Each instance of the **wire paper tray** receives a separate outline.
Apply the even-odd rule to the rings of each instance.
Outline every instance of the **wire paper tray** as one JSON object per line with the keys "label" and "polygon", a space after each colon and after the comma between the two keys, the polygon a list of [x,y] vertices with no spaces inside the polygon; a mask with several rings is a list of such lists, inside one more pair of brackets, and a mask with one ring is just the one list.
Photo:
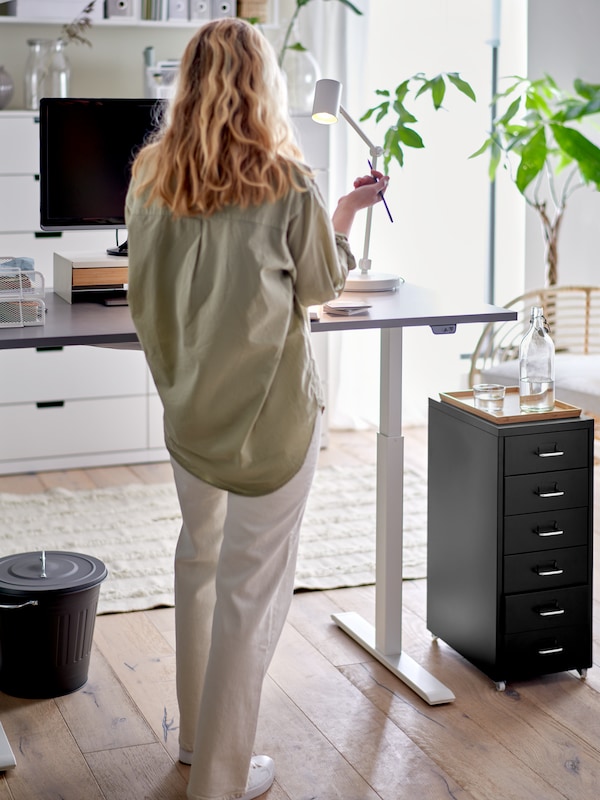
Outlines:
{"label": "wire paper tray", "polygon": [[23,270],[13,267],[0,266],[0,328],[45,325],[45,303],[43,299],[45,294],[44,279],[43,275],[39,272],[31,270]]}

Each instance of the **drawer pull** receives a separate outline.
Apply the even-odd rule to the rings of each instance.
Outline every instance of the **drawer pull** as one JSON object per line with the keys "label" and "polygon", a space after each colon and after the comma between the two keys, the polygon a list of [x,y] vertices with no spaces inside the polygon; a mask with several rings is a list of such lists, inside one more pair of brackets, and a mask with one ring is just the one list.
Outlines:
{"label": "drawer pull", "polygon": [[564,530],[556,529],[557,528],[542,529],[539,526],[535,529],[535,533],[540,537],[548,537],[553,536],[564,535]]}
{"label": "drawer pull", "polygon": [[63,408],[66,403],[63,401],[40,401],[35,403],[38,409],[51,408]]}
{"label": "drawer pull", "polygon": [[538,612],[539,616],[544,617],[563,615],[566,610],[557,606],[555,607],[538,608]]}
{"label": "drawer pull", "polygon": [[548,648],[545,648],[538,650],[539,655],[546,655],[557,654],[563,652],[564,648],[560,646],[556,647]]}
{"label": "drawer pull", "polygon": [[540,566],[536,567],[537,574],[540,576],[549,576],[560,575],[564,573],[563,569],[559,568],[555,561],[552,566],[548,566],[542,567]]}
{"label": "drawer pull", "polygon": [[551,452],[540,452],[538,449],[538,454],[537,452],[538,457],[544,458],[549,457],[557,457],[565,455],[564,451],[560,451],[556,450]]}
{"label": "drawer pull", "polygon": [[544,491],[540,486],[535,493],[541,498],[550,498],[564,496],[565,492],[558,489],[558,485],[556,482],[552,491]]}

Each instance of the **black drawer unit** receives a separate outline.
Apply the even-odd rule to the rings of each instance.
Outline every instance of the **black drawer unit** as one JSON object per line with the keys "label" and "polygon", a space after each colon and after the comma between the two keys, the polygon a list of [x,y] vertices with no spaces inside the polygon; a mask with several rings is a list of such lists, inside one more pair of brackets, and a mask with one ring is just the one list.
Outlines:
{"label": "black drawer unit", "polygon": [[593,420],[584,416],[541,420],[532,415],[527,421],[499,424],[448,403],[429,400],[427,624],[429,630],[482,670],[502,689],[508,680],[519,680],[574,668],[583,676],[592,663],[592,584]]}

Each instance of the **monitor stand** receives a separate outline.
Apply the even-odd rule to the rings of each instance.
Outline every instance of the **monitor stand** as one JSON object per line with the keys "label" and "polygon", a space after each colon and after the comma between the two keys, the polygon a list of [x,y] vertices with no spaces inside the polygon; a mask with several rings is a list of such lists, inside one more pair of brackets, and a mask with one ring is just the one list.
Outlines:
{"label": "monitor stand", "polygon": [[127,240],[120,245],[113,248],[108,248],[106,251],[108,255],[127,257],[128,255],[128,244]]}

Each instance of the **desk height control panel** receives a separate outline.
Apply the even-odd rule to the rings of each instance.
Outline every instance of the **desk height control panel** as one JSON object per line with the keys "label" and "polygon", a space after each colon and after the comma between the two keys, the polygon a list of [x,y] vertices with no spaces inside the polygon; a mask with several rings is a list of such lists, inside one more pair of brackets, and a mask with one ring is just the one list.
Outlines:
{"label": "desk height control panel", "polygon": [[593,421],[585,416],[535,421],[498,424],[444,402],[429,400],[427,625],[432,634],[448,644],[494,680],[498,689],[504,689],[508,680],[519,680],[567,670],[577,670],[583,677],[592,663],[592,567]]}

